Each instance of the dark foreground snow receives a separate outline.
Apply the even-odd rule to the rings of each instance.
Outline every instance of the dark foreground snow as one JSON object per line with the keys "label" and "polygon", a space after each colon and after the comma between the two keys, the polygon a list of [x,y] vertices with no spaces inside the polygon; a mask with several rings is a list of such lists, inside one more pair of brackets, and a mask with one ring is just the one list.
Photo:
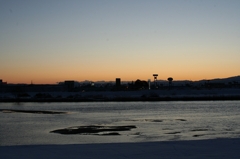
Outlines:
{"label": "dark foreground snow", "polygon": [[240,139],[214,139],[212,140],[184,141],[153,142],[139,143],[118,143],[96,144],[89,144],[67,145],[39,145],[17,146],[1,146],[0,149],[1,158],[4,159],[58,159],[63,159],[67,158],[72,159],[112,159],[110,158],[119,159],[144,159],[148,158],[165,159],[240,159]]}

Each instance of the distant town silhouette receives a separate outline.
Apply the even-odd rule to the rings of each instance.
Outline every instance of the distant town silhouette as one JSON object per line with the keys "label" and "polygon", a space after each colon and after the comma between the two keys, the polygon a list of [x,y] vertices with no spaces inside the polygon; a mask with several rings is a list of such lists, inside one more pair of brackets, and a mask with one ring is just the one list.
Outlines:
{"label": "distant town silhouette", "polygon": [[[67,101],[74,100],[72,101],[98,100],[144,100],[163,100],[186,99],[190,98],[195,99],[201,99],[200,97],[204,97],[203,99],[215,99],[212,97],[216,97],[216,99],[240,99],[240,76],[238,76],[220,79],[203,80],[195,81],[184,80],[180,81],[174,81],[173,77],[170,77],[165,80],[157,80],[158,74],[153,74],[153,81],[149,80],[147,81],[138,79],[134,81],[121,81],[121,78],[117,78],[113,81],[108,82],[102,81],[97,82],[87,81],[80,82],[72,80],[68,80],[54,84],[9,84],[0,79],[0,101],[13,101],[11,100],[30,101],[41,100],[48,101],[62,101],[63,99]],[[116,96],[116,92],[120,92]],[[63,94],[67,94],[63,98]],[[114,94],[115,98],[111,96]],[[217,89],[218,93],[215,93]],[[70,94],[74,92],[74,95]]]}

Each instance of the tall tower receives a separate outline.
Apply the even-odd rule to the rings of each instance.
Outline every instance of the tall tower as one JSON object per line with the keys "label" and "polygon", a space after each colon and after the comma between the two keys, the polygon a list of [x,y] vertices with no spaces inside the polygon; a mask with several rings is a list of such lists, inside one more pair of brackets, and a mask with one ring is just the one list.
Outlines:
{"label": "tall tower", "polygon": [[120,87],[121,85],[121,78],[116,78],[116,87]]}
{"label": "tall tower", "polygon": [[158,74],[153,74],[154,80],[154,84],[156,88],[156,86]]}

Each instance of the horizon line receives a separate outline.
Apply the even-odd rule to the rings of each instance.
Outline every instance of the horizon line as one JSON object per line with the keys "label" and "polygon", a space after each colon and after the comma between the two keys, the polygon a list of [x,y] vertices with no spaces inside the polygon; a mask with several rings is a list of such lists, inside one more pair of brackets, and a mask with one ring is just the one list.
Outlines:
{"label": "horizon line", "polygon": [[[34,82],[32,79],[30,83],[22,83],[24,82],[16,83],[8,83],[6,80],[6,82],[1,79],[0,79],[2,83],[13,84],[47,84],[45,85],[50,84],[58,84],[62,82],[68,81],[72,81],[81,83],[86,82],[91,82],[95,83],[102,82],[115,82],[115,80],[108,80],[110,81],[106,80],[107,81],[103,80],[99,80],[95,81],[91,80],[85,80],[81,81],[75,80],[71,80],[67,79],[69,80],[60,81],[52,83],[34,83]],[[174,79],[173,77],[173,81],[187,81],[196,82],[210,80],[218,80],[231,78],[235,78],[240,77],[240,75],[235,75],[237,76],[233,76],[221,78],[216,78],[208,79],[204,78],[199,80],[191,80],[187,79],[179,80],[174,80]],[[148,81],[146,80],[137,79],[135,80],[121,80],[121,82],[133,82],[137,80],[145,81]],[[169,81],[166,79],[167,80],[161,79],[157,79],[157,81]],[[155,80],[152,80],[150,79],[152,83]],[[115,79],[117,79],[116,77]]]}

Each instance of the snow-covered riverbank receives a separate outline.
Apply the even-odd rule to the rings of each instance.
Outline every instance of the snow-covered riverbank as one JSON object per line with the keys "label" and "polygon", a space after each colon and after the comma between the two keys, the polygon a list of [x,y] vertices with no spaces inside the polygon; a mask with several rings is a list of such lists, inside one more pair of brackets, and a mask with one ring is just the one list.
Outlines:
{"label": "snow-covered riverbank", "polygon": [[78,92],[40,92],[42,93],[34,92],[29,92],[20,94],[8,93],[0,93],[0,101],[4,102],[15,102],[19,101],[28,102],[28,101],[32,102],[36,101],[37,102],[45,101],[50,102],[64,102],[64,101],[68,102],[72,101],[76,102],[81,101],[158,101],[181,100],[240,100],[240,89],[236,88],[229,88],[227,89],[199,89],[201,90],[193,89],[181,89],[159,90],[150,90],[128,91],[100,91]]}
{"label": "snow-covered riverbank", "polygon": [[45,145],[11,146],[1,146],[0,148],[1,158],[8,159],[18,159],[22,158],[27,159],[43,159],[63,159],[67,158],[76,159],[80,158],[85,159],[105,159],[109,158],[122,159],[134,159],[132,158],[141,159],[157,159],[161,158],[168,159],[204,159],[227,159],[225,158],[234,159],[240,159],[240,153],[239,149],[240,143],[240,139],[214,139],[212,140],[174,141],[162,142],[156,142],[134,143],[119,143],[97,144],[90,144],[68,145]]}

